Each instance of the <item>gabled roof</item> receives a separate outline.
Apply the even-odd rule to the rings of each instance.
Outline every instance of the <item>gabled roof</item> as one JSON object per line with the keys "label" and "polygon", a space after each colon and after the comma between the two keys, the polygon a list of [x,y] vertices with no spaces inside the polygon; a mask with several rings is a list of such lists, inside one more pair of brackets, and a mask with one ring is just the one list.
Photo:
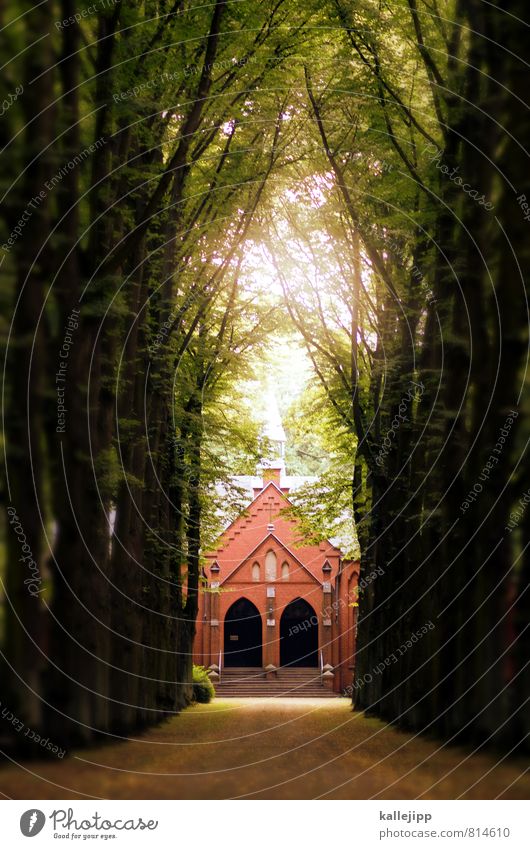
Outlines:
{"label": "gabled roof", "polygon": [[[281,490],[274,481],[269,481],[253,499],[249,503],[244,509],[223,531],[216,542],[220,542],[228,534],[233,527],[250,509],[261,496],[272,486],[284,500],[290,505],[294,506],[287,496],[286,493]],[[213,549],[204,555],[208,557],[213,557],[220,547],[218,544],[217,548]]]}
{"label": "gabled roof", "polygon": [[[229,541],[224,545],[222,544],[223,540],[229,538],[231,532],[234,527],[245,515],[250,516],[253,505],[272,487],[287,505],[294,506],[293,502],[289,498],[273,480],[267,482],[263,488],[255,496],[244,509],[224,530],[217,540],[217,547],[205,553],[205,557],[211,559],[215,559],[222,548],[227,548]],[[331,548],[340,553],[341,549],[328,539],[324,538],[319,543],[326,543]],[[251,554],[245,556],[230,574],[232,574]],[[278,540],[285,550],[290,551],[284,543]],[[292,554],[299,563],[299,558]],[[292,520],[294,524],[296,520]]]}
{"label": "gabled roof", "polygon": [[264,537],[232,570],[227,576],[220,581],[221,585],[231,578],[245,563],[253,557],[258,550],[269,540],[273,540],[288,554],[291,559],[295,560],[298,565],[306,572],[310,575],[310,576],[317,584],[321,584],[321,582],[302,562],[290,548],[278,538],[275,534],[271,532]]}

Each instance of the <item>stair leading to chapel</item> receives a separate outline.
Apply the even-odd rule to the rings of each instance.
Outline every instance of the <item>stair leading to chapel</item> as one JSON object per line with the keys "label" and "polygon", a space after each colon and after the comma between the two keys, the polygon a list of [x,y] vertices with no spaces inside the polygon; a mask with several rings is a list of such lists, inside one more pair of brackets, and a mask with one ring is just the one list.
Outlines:
{"label": "stair leading to chapel", "polygon": [[257,697],[270,698],[278,697],[303,698],[336,698],[337,694],[322,686],[319,669],[299,667],[294,668],[279,668],[274,677],[267,679],[262,668],[242,668],[228,667],[222,670],[221,681],[215,684],[217,698],[253,698]]}

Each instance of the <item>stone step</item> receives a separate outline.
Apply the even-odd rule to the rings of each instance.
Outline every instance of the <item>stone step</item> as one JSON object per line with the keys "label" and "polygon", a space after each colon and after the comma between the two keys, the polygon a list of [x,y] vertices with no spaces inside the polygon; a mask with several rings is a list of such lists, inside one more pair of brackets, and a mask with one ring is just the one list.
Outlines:
{"label": "stone step", "polygon": [[[309,676],[314,675],[320,675],[320,670],[315,667],[306,668],[304,667],[292,668],[292,669],[280,667],[275,674],[288,676],[297,675]],[[260,675],[265,674],[263,669],[225,667],[222,670],[223,674],[230,675]]]}
{"label": "stone step", "polygon": [[276,687],[280,689],[288,689],[313,687],[318,688],[322,686],[319,682],[257,682],[234,682],[222,681],[215,685],[220,686],[247,687],[255,688],[261,686],[272,687]]}
{"label": "stone step", "polygon": [[272,698],[327,698],[332,697],[334,698],[338,695],[331,691],[322,689],[316,691],[307,691],[301,692],[289,690],[290,691],[278,691],[278,692],[262,690],[254,691],[239,690],[235,691],[226,691],[221,689],[216,691],[216,698],[222,698],[226,697],[235,698],[259,698],[263,697]]}
{"label": "stone step", "polygon": [[216,692],[216,698],[225,699],[231,699],[260,698],[266,699],[285,698],[299,698],[316,699],[337,698],[339,694],[329,691],[321,691],[318,693],[308,693],[298,694],[293,692],[289,692],[276,694],[256,692],[248,693],[227,693],[220,691],[222,692]]}
{"label": "stone step", "polygon": [[320,676],[320,669],[313,667],[287,667],[279,668],[276,674],[271,678],[267,679],[261,667],[229,667],[221,671],[221,682],[216,684],[216,695],[221,698],[287,698],[336,698],[337,694],[322,686]]}
{"label": "stone step", "polygon": [[276,697],[321,697],[325,698],[330,697],[335,697],[335,693],[323,687],[318,683],[307,683],[295,684],[284,682],[264,682],[252,684],[236,683],[225,682],[215,685],[216,693],[218,697]]}
{"label": "stone step", "polygon": [[327,689],[320,684],[303,684],[295,685],[283,683],[271,684],[267,683],[259,684],[226,684],[221,683],[214,684],[216,690],[248,690],[254,692],[260,690],[265,690],[281,692],[285,692],[289,690],[300,692],[306,692],[310,690],[318,691]]}
{"label": "stone step", "polygon": [[322,686],[320,679],[293,679],[289,680],[275,679],[271,680],[261,679],[253,681],[250,679],[228,679],[223,677],[217,684],[240,686],[280,686],[284,687],[297,686]]}
{"label": "stone step", "polygon": [[216,688],[217,695],[241,695],[245,694],[249,696],[260,695],[281,695],[304,696],[313,695],[317,696],[329,693],[331,691],[321,688],[314,690],[281,690],[259,689],[252,690],[242,689],[235,689],[233,690],[221,688]]}
{"label": "stone step", "polygon": [[[315,665],[311,666],[292,665],[278,666],[277,668],[279,672],[304,672],[306,673],[319,671],[319,667]],[[224,672],[264,672],[264,667],[258,667],[242,666],[244,667],[230,666],[227,665],[222,667]]]}
{"label": "stone step", "polygon": [[318,681],[299,681],[295,682],[279,681],[269,682],[265,681],[257,682],[250,682],[240,681],[242,682],[222,681],[217,682],[217,686],[230,687],[235,687],[239,688],[243,687],[255,689],[261,687],[274,688],[278,689],[309,688],[313,688],[317,689],[322,687],[322,684]]}
{"label": "stone step", "polygon": [[287,683],[302,682],[309,682],[313,681],[320,684],[320,676],[277,676],[268,679],[264,676],[227,676],[224,672],[221,675],[221,681],[257,683],[265,681],[278,681]]}
{"label": "stone step", "polygon": [[[316,678],[320,677],[320,671],[316,668],[306,668],[300,667],[291,669],[281,668],[276,672],[276,677],[287,678],[300,677],[309,678],[313,677]],[[227,667],[222,670],[222,675],[228,677],[246,677],[251,678],[265,676],[263,669],[243,668],[239,668]]]}

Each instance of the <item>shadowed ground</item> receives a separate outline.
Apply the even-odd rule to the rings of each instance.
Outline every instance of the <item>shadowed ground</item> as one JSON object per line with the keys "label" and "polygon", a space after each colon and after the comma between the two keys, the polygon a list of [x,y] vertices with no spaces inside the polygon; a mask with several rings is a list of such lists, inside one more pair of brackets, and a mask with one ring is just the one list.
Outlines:
{"label": "shadowed ground", "polygon": [[463,747],[443,747],[439,742],[409,735],[353,712],[347,699],[325,700],[299,699],[233,699],[192,708],[134,740],[70,753],[64,761],[32,762],[0,769],[0,791],[8,798],[56,798],[163,799],[286,798],[413,799],[454,798],[487,799],[496,797],[526,799],[530,797],[530,773],[523,759],[505,760],[492,754],[475,754]]}

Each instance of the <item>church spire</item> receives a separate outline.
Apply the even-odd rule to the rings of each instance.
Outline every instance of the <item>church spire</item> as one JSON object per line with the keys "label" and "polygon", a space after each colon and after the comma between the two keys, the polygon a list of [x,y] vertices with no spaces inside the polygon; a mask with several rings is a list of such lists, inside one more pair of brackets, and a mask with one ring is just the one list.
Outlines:
{"label": "church spire", "polygon": [[275,392],[269,386],[265,399],[265,420],[262,435],[268,442],[271,448],[271,456],[268,460],[269,465],[274,462],[279,461],[284,464],[286,436],[281,417]]}
{"label": "church spire", "polygon": [[263,475],[263,485],[266,481],[273,480],[279,487],[281,475],[285,475],[285,452],[286,436],[281,417],[275,392],[269,384],[265,399],[265,415],[262,435],[267,447],[260,464]]}

